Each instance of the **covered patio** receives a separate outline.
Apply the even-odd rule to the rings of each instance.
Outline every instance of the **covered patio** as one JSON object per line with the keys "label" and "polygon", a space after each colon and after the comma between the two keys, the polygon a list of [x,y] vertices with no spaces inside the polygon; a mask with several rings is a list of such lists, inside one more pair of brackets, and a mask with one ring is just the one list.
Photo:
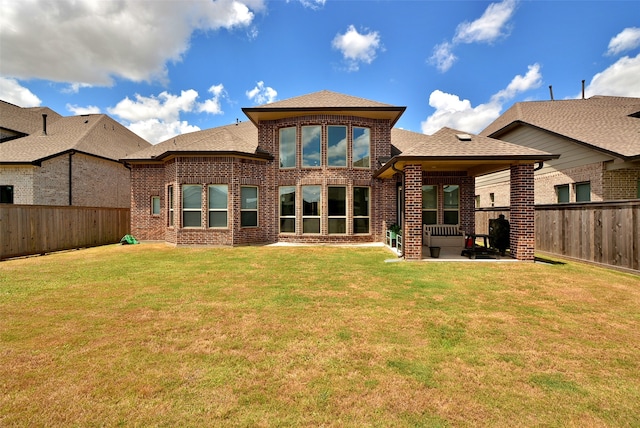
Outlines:
{"label": "covered patio", "polygon": [[[443,224],[456,225],[463,234],[475,234],[475,177],[498,171],[510,171],[511,230],[509,247],[510,253],[516,260],[533,261],[535,248],[534,205],[534,170],[537,164],[552,159],[556,159],[560,156],[486,137],[469,134],[449,128],[444,128],[431,136],[424,135],[424,139],[411,141],[403,152],[384,163],[374,176],[381,179],[391,179],[397,174],[401,174],[400,211],[398,218],[402,228],[402,242],[401,255],[407,260],[419,260],[430,257],[423,244],[424,224]],[[447,191],[451,188],[458,192],[457,207],[446,206]],[[428,196],[424,189],[432,192],[435,202],[423,203],[423,195]],[[393,137],[401,138],[402,134]],[[461,244],[460,251],[465,248]]]}

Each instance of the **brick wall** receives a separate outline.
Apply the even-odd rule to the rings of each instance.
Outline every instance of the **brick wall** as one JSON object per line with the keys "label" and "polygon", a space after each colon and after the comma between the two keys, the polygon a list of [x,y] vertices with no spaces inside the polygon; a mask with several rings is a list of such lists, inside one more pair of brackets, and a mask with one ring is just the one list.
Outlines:
{"label": "brick wall", "polygon": [[404,167],[405,183],[405,201],[404,205],[405,215],[405,220],[403,240],[405,256],[405,260],[420,260],[422,257],[422,186],[423,182],[422,175],[422,167],[418,164],[409,164]]}
{"label": "brick wall", "polygon": [[631,169],[605,170],[603,176],[604,176],[603,193],[604,200],[621,200],[638,198],[638,185],[640,178],[640,165],[635,168]]}
{"label": "brick wall", "polygon": [[532,164],[526,164],[524,165],[512,165],[510,170],[511,192],[510,197],[511,201],[510,220],[511,227],[510,240],[510,248],[514,256],[518,259],[524,261],[533,261],[535,249],[535,222],[534,199],[534,173]]}
{"label": "brick wall", "polygon": [[13,186],[14,204],[34,204],[34,170],[38,167],[32,166],[0,166],[0,185],[9,185]]}

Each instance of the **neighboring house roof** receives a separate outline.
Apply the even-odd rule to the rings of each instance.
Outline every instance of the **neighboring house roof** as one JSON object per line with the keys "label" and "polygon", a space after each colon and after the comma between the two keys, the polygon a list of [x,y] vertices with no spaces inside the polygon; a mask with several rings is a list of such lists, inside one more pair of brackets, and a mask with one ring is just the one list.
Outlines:
{"label": "neighboring house roof", "polygon": [[42,115],[47,114],[47,124],[52,123],[62,117],[62,116],[47,107],[41,107],[23,108],[7,102],[0,100],[0,128],[6,129],[20,134],[27,135],[33,134],[38,132],[42,133],[43,123]]}
{"label": "neighboring house roof", "polygon": [[629,160],[640,158],[640,98],[601,96],[596,96],[586,99],[522,102],[515,104],[479,134],[499,139],[505,133],[519,126],[532,126],[564,137],[591,148]]}
{"label": "neighboring house roof", "polygon": [[[65,117],[59,117],[52,123],[47,122],[47,134],[43,133],[41,125],[38,131],[34,131],[31,135],[5,142],[0,144],[0,164],[17,163],[27,163],[36,164],[42,161],[70,151],[80,152],[116,161],[149,146],[148,142],[106,115],[100,114]],[[4,117],[0,117],[0,124],[4,122]]]}
{"label": "neighboring house roof", "polygon": [[162,160],[172,155],[181,154],[225,154],[242,155],[261,158],[271,158],[270,154],[261,152],[258,148],[258,134],[256,126],[250,122],[239,122],[239,123],[183,134],[147,148],[123,158],[124,161]]}
{"label": "neighboring house roof", "polygon": [[392,126],[404,112],[406,108],[334,92],[325,90],[255,107],[241,109],[256,126],[260,121],[273,120],[290,117],[314,114],[327,114],[350,115],[378,119],[387,119],[391,121]]}

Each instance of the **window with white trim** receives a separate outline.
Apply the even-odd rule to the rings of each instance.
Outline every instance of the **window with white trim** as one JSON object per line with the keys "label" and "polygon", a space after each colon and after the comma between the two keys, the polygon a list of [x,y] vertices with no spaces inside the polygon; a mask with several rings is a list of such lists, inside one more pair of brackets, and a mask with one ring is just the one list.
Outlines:
{"label": "window with white trim", "polygon": [[353,187],[353,234],[368,234],[370,231],[370,208],[369,187]]}
{"label": "window with white trim", "polygon": [[347,167],[347,148],[348,144],[347,137],[347,126],[335,126],[331,125],[327,127],[327,165],[330,167]]}
{"label": "window with white trim", "polygon": [[302,213],[303,233],[308,234],[320,234],[321,210],[321,186],[302,186],[302,203],[303,201]]}
{"label": "window with white trim", "polygon": [[160,197],[158,196],[152,196],[151,199],[151,214],[155,216],[159,216],[161,211],[160,202]]}
{"label": "window with white trim", "polygon": [[279,129],[279,148],[280,168],[294,168],[296,165],[296,127],[288,127]]}
{"label": "window with white trim", "polygon": [[454,225],[459,224],[459,185],[443,185],[443,199],[444,203],[443,210],[443,224],[452,224]]}
{"label": "window with white trim", "polygon": [[258,187],[252,186],[243,186],[241,189],[241,227],[258,227]]}
{"label": "window with white trim", "polygon": [[296,186],[282,186],[279,189],[280,204],[279,202],[280,229],[280,233],[295,233],[295,226],[296,220],[295,216],[296,212],[295,208],[296,202]]}
{"label": "window with white trim", "polygon": [[208,228],[228,228],[228,185],[224,184],[218,184],[216,185],[209,185],[208,190]]}
{"label": "window with white trim", "polygon": [[437,224],[437,220],[438,202],[437,193],[438,189],[437,186],[431,185],[422,185],[422,224]]}
{"label": "window with white trim", "polygon": [[327,190],[327,200],[328,232],[330,234],[346,234],[346,187],[336,187],[330,186]]}
{"label": "window with white trim", "polygon": [[173,186],[169,185],[167,190],[168,198],[167,197],[168,203],[168,226],[172,227],[174,224],[174,190]]}
{"label": "window with white trim", "polygon": [[182,227],[189,228],[202,227],[202,185],[182,185]]}
{"label": "window with white trim", "polygon": [[352,134],[352,164],[354,168],[370,168],[370,129],[361,127],[353,127]]}
{"label": "window with white trim", "polygon": [[321,147],[322,127],[315,125],[313,126],[303,126],[301,131],[302,139],[302,167],[320,167],[322,163],[321,154]]}

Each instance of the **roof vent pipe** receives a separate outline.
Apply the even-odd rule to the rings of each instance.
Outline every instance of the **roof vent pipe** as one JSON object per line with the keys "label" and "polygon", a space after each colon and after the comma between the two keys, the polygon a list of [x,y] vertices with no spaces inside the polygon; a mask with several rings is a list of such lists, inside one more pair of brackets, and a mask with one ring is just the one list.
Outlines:
{"label": "roof vent pipe", "polygon": [[42,114],[43,122],[43,134],[41,135],[47,135],[47,114]]}
{"label": "roof vent pipe", "polygon": [[585,97],[585,81],[583,78],[582,83],[582,98],[584,101]]}
{"label": "roof vent pipe", "polygon": [[552,85],[549,85],[550,97],[551,101],[555,100],[554,99]]}

